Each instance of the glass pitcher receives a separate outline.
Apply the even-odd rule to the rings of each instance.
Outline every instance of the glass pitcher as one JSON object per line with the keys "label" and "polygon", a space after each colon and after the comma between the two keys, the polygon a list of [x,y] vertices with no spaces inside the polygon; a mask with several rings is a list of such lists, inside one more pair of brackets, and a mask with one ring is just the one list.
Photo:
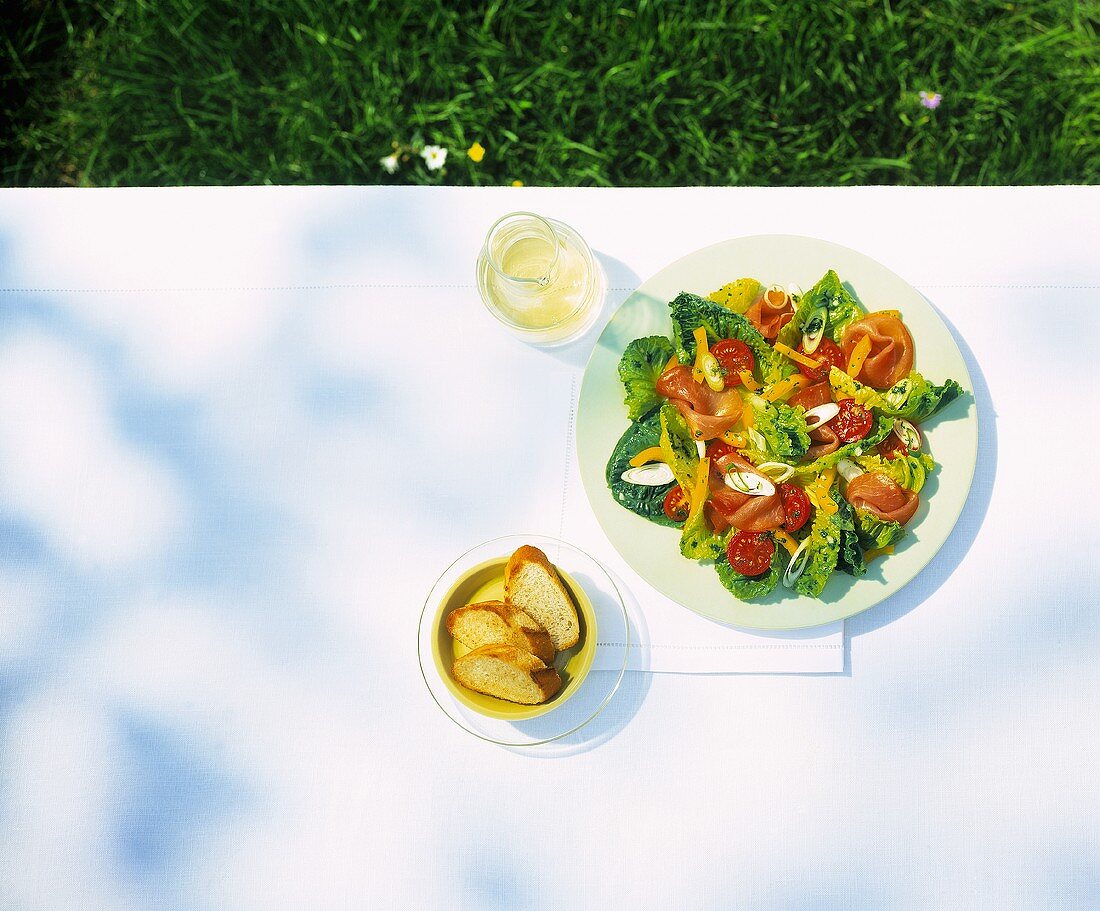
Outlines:
{"label": "glass pitcher", "polygon": [[491,226],[477,261],[477,278],[480,295],[490,313],[519,336],[535,344],[545,346],[561,344],[577,337],[589,327],[598,313],[606,289],[602,269],[585,241],[568,225],[527,212],[514,212],[500,218]]}

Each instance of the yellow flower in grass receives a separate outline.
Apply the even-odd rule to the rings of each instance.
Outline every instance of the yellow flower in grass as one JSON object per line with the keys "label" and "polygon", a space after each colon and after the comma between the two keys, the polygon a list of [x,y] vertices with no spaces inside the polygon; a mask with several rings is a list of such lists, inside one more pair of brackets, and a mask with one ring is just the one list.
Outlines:
{"label": "yellow flower in grass", "polygon": [[484,147],[479,142],[475,141],[471,147],[467,150],[467,154],[470,159],[476,163],[480,163],[483,159],[486,151]]}
{"label": "yellow flower in grass", "polygon": [[522,181],[520,180],[513,180],[511,185],[514,187],[523,187],[524,185]]}

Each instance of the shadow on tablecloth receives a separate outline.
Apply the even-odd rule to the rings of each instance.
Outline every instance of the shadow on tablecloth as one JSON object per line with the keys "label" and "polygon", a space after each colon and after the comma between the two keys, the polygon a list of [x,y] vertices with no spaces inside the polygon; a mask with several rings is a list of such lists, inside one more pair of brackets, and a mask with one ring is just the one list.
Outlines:
{"label": "shadow on tablecloth", "polygon": [[991,499],[997,468],[997,450],[996,413],[985,377],[969,345],[947,317],[925,296],[927,301],[947,326],[962,354],[973,383],[972,393],[977,413],[979,446],[973,482],[959,520],[945,544],[928,565],[903,589],[877,606],[848,620],[845,633],[845,657],[846,673],[850,673],[850,638],[876,630],[907,614],[934,594],[955,571],[965,558],[983,525]]}

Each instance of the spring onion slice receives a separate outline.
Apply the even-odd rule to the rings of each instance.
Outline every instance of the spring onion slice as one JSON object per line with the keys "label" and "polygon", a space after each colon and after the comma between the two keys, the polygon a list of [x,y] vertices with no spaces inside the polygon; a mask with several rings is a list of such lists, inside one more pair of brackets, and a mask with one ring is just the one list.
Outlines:
{"label": "spring onion slice", "polygon": [[741,493],[751,496],[769,496],[775,493],[775,487],[770,480],[757,474],[741,471],[731,467],[726,476],[726,485]]}
{"label": "spring onion slice", "polygon": [[839,407],[836,403],[828,402],[806,411],[805,416],[805,420],[808,428],[813,429],[830,421],[836,417],[839,413]]}
{"label": "spring onion slice", "polygon": [[855,478],[865,473],[860,466],[848,459],[841,459],[837,465],[837,471],[847,484]]}
{"label": "spring onion slice", "polygon": [[757,466],[757,470],[768,477],[776,483],[781,483],[789,479],[795,472],[795,467],[786,463],[771,461],[761,463]]}
{"label": "spring onion slice", "polygon": [[894,432],[909,451],[918,452],[921,447],[921,435],[917,427],[905,419],[898,419],[894,421],[893,428]]}
{"label": "spring onion slice", "polygon": [[817,307],[811,314],[804,327],[803,338],[803,351],[807,354],[813,354],[817,349],[824,335],[827,319],[827,310],[823,307]]}
{"label": "spring onion slice", "polygon": [[791,588],[804,571],[809,562],[810,557],[809,548],[811,537],[808,536],[799,546],[792,556],[781,581],[785,587]]}
{"label": "spring onion slice", "polygon": [[654,463],[645,466],[626,469],[620,476],[623,481],[640,486],[662,486],[675,480],[671,467],[665,463]]}

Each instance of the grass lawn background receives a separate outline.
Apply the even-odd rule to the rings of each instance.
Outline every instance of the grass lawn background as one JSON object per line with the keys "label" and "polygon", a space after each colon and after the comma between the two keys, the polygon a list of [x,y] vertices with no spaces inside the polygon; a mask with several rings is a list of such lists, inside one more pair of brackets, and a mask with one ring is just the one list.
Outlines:
{"label": "grass lawn background", "polygon": [[[5,25],[0,67],[0,107],[8,124],[0,133],[0,181],[9,186],[357,183],[612,185],[1028,184],[1099,181],[1100,175],[1100,1],[856,0],[849,2],[599,2],[381,3],[332,0],[0,0]],[[415,152],[425,142],[450,150],[445,169],[430,172]],[[379,164],[396,142],[413,150],[392,177]],[[944,98],[936,111],[920,106],[918,91],[939,91]],[[465,154],[476,140],[488,151],[479,164]]]}

